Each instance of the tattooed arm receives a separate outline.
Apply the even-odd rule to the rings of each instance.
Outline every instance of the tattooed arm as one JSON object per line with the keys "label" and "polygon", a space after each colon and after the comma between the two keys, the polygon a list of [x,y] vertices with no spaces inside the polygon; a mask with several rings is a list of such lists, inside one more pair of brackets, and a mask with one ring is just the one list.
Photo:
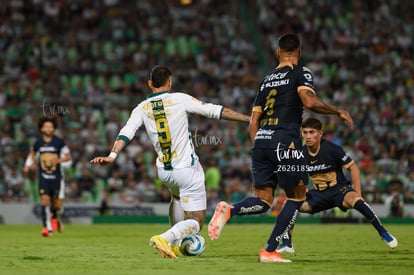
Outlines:
{"label": "tattooed arm", "polygon": [[250,117],[247,115],[242,114],[235,111],[226,107],[224,107],[221,117],[221,119],[228,120],[232,120],[239,121],[248,122],[250,121]]}
{"label": "tattooed arm", "polygon": [[353,121],[349,113],[346,111],[338,108],[325,102],[314,94],[311,90],[303,89],[299,91],[299,95],[305,107],[317,113],[324,114],[332,114],[336,115],[345,122],[347,122],[352,129],[353,123]]}

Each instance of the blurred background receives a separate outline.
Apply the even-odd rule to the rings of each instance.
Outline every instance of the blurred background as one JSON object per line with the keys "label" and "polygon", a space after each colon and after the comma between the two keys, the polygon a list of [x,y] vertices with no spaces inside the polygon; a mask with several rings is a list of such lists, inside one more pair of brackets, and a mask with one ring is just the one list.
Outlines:
{"label": "blurred background", "polygon": [[[185,1],[173,0],[148,1],[116,0],[2,0],[0,7],[0,205],[34,205],[38,203],[36,175],[23,176],[22,166],[38,132],[36,120],[43,115],[57,115],[59,119],[58,134],[64,138],[71,151],[73,163],[65,169],[67,203],[97,206],[101,213],[110,213],[111,205],[139,205],[145,203],[164,203],[170,201],[169,193],[157,178],[152,147],[144,130],[140,128],[135,138],[119,156],[115,165],[108,167],[91,166],[89,160],[95,156],[108,154],[115,138],[134,107],[150,93],[147,82],[150,69],[157,64],[165,64],[174,74],[173,91],[184,91],[202,100],[219,104],[249,115],[260,79],[277,64],[274,54],[277,38],[287,32],[299,33],[303,43],[302,63],[313,71],[318,97],[350,111],[356,124],[352,130],[333,117],[317,115],[324,123],[325,137],[342,146],[360,166],[363,180],[363,193],[367,202],[384,208],[382,216],[401,217],[414,215],[405,209],[414,205],[414,2],[399,0],[360,1],[356,0],[285,1],[267,0],[236,1],[214,0]],[[247,124],[212,120],[191,116],[190,126],[196,150],[205,169],[210,214],[218,200],[238,201],[251,191],[250,162],[250,143]],[[279,191],[272,214],[276,214],[285,197]]]}

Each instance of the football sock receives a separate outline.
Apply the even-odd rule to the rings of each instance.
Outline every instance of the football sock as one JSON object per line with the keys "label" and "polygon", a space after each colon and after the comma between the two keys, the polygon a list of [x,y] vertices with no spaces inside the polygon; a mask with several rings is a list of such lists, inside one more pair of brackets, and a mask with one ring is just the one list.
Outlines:
{"label": "football sock", "polygon": [[180,221],[184,220],[184,212],[183,208],[182,208],[179,200],[173,197],[170,202],[169,211],[169,217],[170,225],[172,226]]}
{"label": "football sock", "polygon": [[41,206],[41,218],[43,227],[47,227],[46,220],[46,208],[45,206]]}
{"label": "football sock", "polygon": [[59,210],[58,210],[54,208],[52,208],[51,211],[51,217],[57,219],[59,218]]}
{"label": "football sock", "polygon": [[270,207],[270,205],[262,200],[258,198],[254,197],[248,197],[241,201],[233,204],[231,210],[231,216],[237,215],[241,216],[246,215],[252,215],[261,214],[267,212]]}
{"label": "football sock", "polygon": [[61,208],[59,210],[58,209],[56,215],[58,216],[56,216],[60,221],[62,217],[64,212],[64,208],[62,205]]}
{"label": "football sock", "polygon": [[380,221],[378,217],[370,206],[364,200],[360,199],[355,203],[354,208],[360,212],[374,227],[378,232],[380,234],[386,232],[385,228],[383,226]]}
{"label": "football sock", "polygon": [[196,220],[192,219],[188,219],[179,222],[174,225],[169,229],[169,230],[159,235],[170,243],[172,243],[175,241],[194,234],[198,232],[199,232],[200,228],[199,224]]}
{"label": "football sock", "polygon": [[294,223],[291,227],[291,229],[284,233],[286,234],[283,234],[282,241],[283,244],[288,246],[292,246],[292,236],[294,225]]}
{"label": "football sock", "polygon": [[57,209],[53,208],[51,211],[51,217],[56,219],[61,220],[61,218],[63,214],[62,215],[63,211],[63,206],[61,209]]}
{"label": "football sock", "polygon": [[301,201],[299,202],[295,201],[287,200],[281,211],[276,219],[276,223],[270,236],[265,247],[266,251],[271,252],[275,251],[279,243],[282,239],[285,233],[289,231],[292,227],[299,211],[299,209],[303,202]]}
{"label": "football sock", "polygon": [[45,210],[46,216],[45,214],[46,220],[46,227],[47,227],[49,231],[53,231],[51,221],[51,213],[50,208],[51,207],[47,206],[46,205]]}

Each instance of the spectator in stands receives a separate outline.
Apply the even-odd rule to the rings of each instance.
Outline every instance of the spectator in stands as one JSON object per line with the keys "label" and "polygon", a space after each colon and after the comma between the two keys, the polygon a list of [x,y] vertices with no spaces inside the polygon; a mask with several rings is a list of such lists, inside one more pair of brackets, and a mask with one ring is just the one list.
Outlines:
{"label": "spectator in stands", "polygon": [[403,217],[404,213],[404,202],[403,197],[404,185],[402,181],[398,176],[399,175],[393,175],[393,176],[389,181],[387,185],[387,190],[389,194],[390,195],[386,198],[385,203],[387,206],[389,212],[388,217]]}
{"label": "spectator in stands", "polygon": [[95,180],[92,174],[90,169],[85,167],[84,169],[83,167],[81,174],[77,179],[77,181],[82,198],[84,200],[88,202],[95,202],[97,198],[97,194],[95,188]]}
{"label": "spectator in stands", "polygon": [[140,192],[137,187],[137,183],[134,176],[129,176],[126,180],[126,185],[121,194],[122,203],[123,202],[129,204],[138,204],[142,201],[140,196]]}
{"label": "spectator in stands", "polygon": [[28,193],[25,189],[25,181],[20,168],[19,170],[17,165],[13,165],[10,169],[8,173],[7,172],[4,179],[7,187],[7,197],[11,200],[13,200],[19,202],[26,202],[28,197]]}

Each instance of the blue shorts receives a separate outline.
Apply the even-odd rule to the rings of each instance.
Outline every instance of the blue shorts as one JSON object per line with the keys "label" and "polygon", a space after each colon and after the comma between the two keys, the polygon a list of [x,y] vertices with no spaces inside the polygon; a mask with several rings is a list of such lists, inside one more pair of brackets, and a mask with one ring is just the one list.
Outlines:
{"label": "blue shorts", "polygon": [[345,212],[348,210],[342,206],[346,193],[350,192],[355,191],[351,185],[343,184],[338,184],[334,186],[326,188],[322,192],[315,189],[309,190],[306,195],[306,200],[312,209],[311,214],[317,213],[322,211],[336,207],[340,208],[340,209]]}
{"label": "blue shorts", "polygon": [[39,184],[38,188],[39,194],[40,196],[45,195],[47,195],[51,197],[52,198],[59,198],[59,194],[61,186],[61,180],[60,178],[54,179],[46,179],[42,178],[40,179],[39,180]]}
{"label": "blue shorts", "polygon": [[[293,189],[302,181],[306,186],[308,183],[307,164],[303,156],[302,145],[300,138],[293,139],[289,137],[289,141],[280,142],[287,145],[285,147],[271,148],[252,148],[252,165],[253,183],[256,188],[267,186],[271,186],[275,189],[277,185],[285,190]],[[298,150],[292,150],[287,147],[293,142]]]}

